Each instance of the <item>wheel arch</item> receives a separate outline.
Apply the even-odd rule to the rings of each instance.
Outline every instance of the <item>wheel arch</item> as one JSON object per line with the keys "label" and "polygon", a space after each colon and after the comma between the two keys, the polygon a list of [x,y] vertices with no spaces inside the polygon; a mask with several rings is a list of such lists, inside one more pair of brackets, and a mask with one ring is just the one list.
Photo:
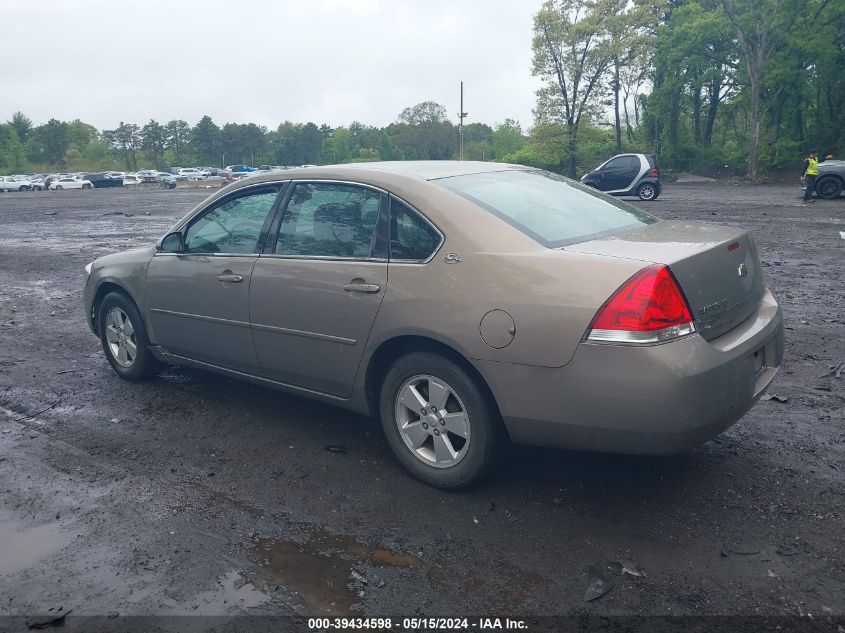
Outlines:
{"label": "wheel arch", "polygon": [[134,305],[141,315],[142,314],[138,303],[132,293],[123,286],[112,279],[108,278],[100,282],[94,294],[91,304],[91,310],[88,316],[90,327],[95,334],[99,335],[99,331],[97,321],[97,316],[99,312],[100,306],[105,296],[111,292],[118,292],[125,295]]}
{"label": "wheel arch", "polygon": [[387,340],[381,343],[369,358],[364,379],[364,394],[370,411],[374,418],[379,418],[379,388],[388,370],[395,360],[404,355],[415,352],[428,352],[438,354],[452,361],[466,371],[478,384],[485,393],[497,413],[501,418],[501,414],[494,394],[487,381],[478,369],[465,356],[449,345],[433,338],[422,335],[400,335]]}

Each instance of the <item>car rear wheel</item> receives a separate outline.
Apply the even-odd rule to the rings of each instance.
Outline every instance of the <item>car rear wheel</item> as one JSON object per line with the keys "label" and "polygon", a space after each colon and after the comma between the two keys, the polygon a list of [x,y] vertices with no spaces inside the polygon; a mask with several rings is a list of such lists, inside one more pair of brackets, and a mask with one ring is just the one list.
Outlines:
{"label": "car rear wheel", "polygon": [[112,292],[105,296],[100,305],[97,319],[102,347],[109,362],[118,376],[130,381],[140,381],[154,376],[160,368],[160,363],[148,349],[149,341],[142,318],[135,304],[124,293]]}
{"label": "car rear wheel", "polygon": [[637,191],[637,195],[641,200],[648,201],[653,200],[657,198],[659,194],[657,187],[651,183],[643,183],[638,187]]}
{"label": "car rear wheel", "polygon": [[91,185],[87,184],[83,184],[82,187],[84,189],[90,189],[91,187]]}
{"label": "car rear wheel", "polygon": [[503,460],[508,444],[508,438],[499,414],[486,391],[465,369],[445,357],[430,353],[416,352],[400,357],[388,371],[381,386],[380,409],[382,426],[392,450],[404,467],[419,479],[433,486],[448,489],[466,488],[482,480]]}
{"label": "car rear wheel", "polygon": [[816,182],[815,189],[816,192],[819,197],[829,199],[835,199],[841,194],[843,187],[843,182],[834,176],[826,176],[821,178]]}

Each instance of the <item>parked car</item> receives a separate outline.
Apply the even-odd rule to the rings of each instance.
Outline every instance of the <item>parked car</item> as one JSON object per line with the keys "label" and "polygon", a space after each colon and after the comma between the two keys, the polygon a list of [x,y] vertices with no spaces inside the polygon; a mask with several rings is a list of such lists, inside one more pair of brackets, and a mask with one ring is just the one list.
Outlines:
{"label": "parked car", "polygon": [[136,174],[130,173],[126,173],[122,178],[124,186],[137,186],[142,183],[142,178]]}
{"label": "parked car", "polygon": [[28,191],[32,190],[32,183],[27,179],[11,176],[6,176],[4,177],[0,177],[0,192],[21,191]]}
{"label": "parked car", "polygon": [[189,180],[200,180],[206,178],[207,174],[198,169],[194,168],[180,168],[177,175],[185,177]]}
{"label": "parked car", "polygon": [[595,169],[582,176],[581,182],[608,194],[616,196],[637,196],[643,200],[654,200],[660,195],[662,188],[660,177],[661,173],[654,155],[638,154],[622,154],[613,157]]}
{"label": "parked car", "polygon": [[75,189],[91,189],[93,186],[92,181],[74,176],[64,176],[50,182],[49,187],[52,190]]}
{"label": "parked car", "polygon": [[627,453],[666,454],[689,450],[736,422],[765,391],[780,367],[783,354],[782,310],[766,287],[753,236],[741,228],[665,221],[556,174],[515,165],[453,161],[362,163],[258,175],[215,193],[174,226],[155,246],[102,257],[87,265],[84,292],[85,318],[117,375],[132,382],[153,376],[164,361],[210,370],[328,402],[379,418],[397,459],[420,480],[446,489],[472,485],[502,461],[508,442]]}
{"label": "parked car", "polygon": [[123,187],[124,185],[122,176],[120,177],[112,177],[109,173],[101,172],[84,174],[84,179],[90,181],[94,188],[100,188]]}
{"label": "parked car", "polygon": [[172,174],[165,172],[158,172],[157,174],[158,180],[164,188],[175,188],[176,186],[177,178]]}
{"label": "parked car", "polygon": [[826,160],[818,165],[818,175],[815,184],[815,191],[818,197],[822,198],[833,199],[838,198],[845,187],[845,161],[839,160]]}
{"label": "parked car", "polygon": [[136,174],[142,183],[159,183],[158,171],[156,170],[139,170]]}
{"label": "parked car", "polygon": [[247,165],[239,164],[241,165],[230,165],[225,167],[224,169],[229,172],[234,173],[251,172],[255,170],[254,168]]}

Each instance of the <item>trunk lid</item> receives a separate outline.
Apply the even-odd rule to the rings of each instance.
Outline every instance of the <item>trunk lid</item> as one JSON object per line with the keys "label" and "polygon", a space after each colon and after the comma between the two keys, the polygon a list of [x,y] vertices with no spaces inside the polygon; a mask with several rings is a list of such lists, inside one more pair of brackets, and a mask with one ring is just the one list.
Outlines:
{"label": "trunk lid", "polygon": [[762,269],[751,232],[739,228],[670,221],[661,221],[630,232],[565,247],[566,251],[617,257],[667,265],[675,276],[689,303],[694,317],[697,331],[707,340],[711,340],[734,328],[753,314],[765,291]]}

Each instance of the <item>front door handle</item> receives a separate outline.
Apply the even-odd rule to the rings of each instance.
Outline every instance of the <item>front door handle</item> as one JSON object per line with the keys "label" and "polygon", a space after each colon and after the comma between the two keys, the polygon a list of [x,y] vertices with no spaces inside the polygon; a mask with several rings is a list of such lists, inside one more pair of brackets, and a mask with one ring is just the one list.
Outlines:
{"label": "front door handle", "polygon": [[243,275],[233,274],[230,272],[219,275],[217,278],[220,282],[235,283],[241,283],[244,279]]}
{"label": "front door handle", "polygon": [[363,281],[365,280],[356,279],[351,282],[344,285],[344,290],[348,292],[376,293],[380,290],[380,286],[375,284],[370,284]]}

